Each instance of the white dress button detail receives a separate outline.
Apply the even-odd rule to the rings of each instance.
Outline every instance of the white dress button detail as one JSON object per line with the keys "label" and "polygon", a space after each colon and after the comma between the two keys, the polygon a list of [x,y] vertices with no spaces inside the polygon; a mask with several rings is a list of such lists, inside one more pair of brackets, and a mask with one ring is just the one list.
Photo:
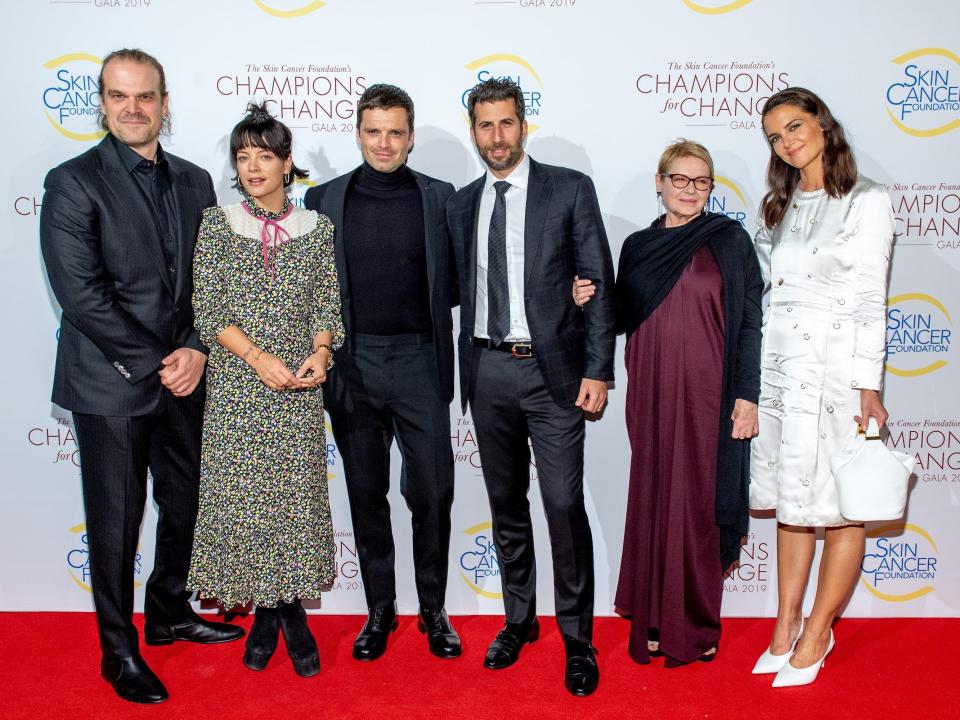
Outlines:
{"label": "white dress button detail", "polygon": [[860,413],[859,388],[879,388],[882,380],[885,343],[887,275],[895,225],[889,196],[881,186],[861,176],[846,198],[831,198],[824,191],[797,192],[779,227],[759,230],[754,241],[767,287],[761,367],[762,371],[759,407],[760,435],[752,441],[750,504],[753,509],[775,509],[780,523],[801,526],[837,526],[849,524],[839,513],[835,484],[828,461],[857,430],[852,417]]}

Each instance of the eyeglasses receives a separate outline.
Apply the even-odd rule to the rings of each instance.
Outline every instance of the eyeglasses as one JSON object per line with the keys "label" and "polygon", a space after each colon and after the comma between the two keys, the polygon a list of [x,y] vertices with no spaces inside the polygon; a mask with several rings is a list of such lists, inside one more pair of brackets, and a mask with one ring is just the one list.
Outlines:
{"label": "eyeglasses", "polygon": [[696,190],[703,191],[710,190],[714,184],[714,178],[706,176],[691,178],[682,174],[673,174],[663,173],[661,176],[669,179],[673,187],[680,190],[685,189],[692,181]]}

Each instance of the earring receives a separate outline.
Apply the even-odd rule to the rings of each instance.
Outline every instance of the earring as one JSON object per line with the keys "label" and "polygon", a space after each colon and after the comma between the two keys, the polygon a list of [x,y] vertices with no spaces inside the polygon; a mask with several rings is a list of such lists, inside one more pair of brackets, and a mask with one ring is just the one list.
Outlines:
{"label": "earring", "polygon": [[657,198],[657,218],[665,214],[665,209],[662,202],[662,193],[658,191],[656,194]]}
{"label": "earring", "polygon": [[288,185],[290,182],[290,175],[289,173],[285,173],[283,177],[283,181],[284,185]]}

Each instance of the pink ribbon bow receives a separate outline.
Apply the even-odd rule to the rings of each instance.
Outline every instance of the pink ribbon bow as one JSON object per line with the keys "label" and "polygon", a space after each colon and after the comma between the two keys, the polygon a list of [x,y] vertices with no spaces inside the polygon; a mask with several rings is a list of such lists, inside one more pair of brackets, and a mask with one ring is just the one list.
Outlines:
{"label": "pink ribbon bow", "polygon": [[[279,225],[279,221],[289,216],[294,209],[292,204],[280,215],[275,219],[259,217],[252,212],[245,202],[241,204],[245,211],[253,217],[260,221],[262,225],[261,230],[262,252],[265,270],[270,278],[271,285],[275,278],[275,261],[271,267],[270,258],[270,247],[274,248],[290,240],[290,235],[284,228]],[[274,230],[271,238],[270,228]]]}

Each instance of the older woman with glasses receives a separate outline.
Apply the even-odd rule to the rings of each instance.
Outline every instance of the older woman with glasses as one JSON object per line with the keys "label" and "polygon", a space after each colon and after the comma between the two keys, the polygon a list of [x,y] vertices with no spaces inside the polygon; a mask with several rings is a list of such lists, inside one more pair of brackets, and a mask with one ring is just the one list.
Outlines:
{"label": "older woman with glasses", "polygon": [[651,225],[627,238],[621,251],[616,289],[620,329],[628,335],[624,361],[627,368],[626,419],[632,454],[624,545],[615,606],[631,623],[629,651],[635,662],[647,664],[652,656],[664,656],[667,667],[715,659],[719,645],[723,571],[737,559],[741,537],[747,533],[750,440],[758,430],[761,271],[749,236],[736,220],[704,210],[714,184],[713,161],[706,147],[681,139],[665,148],[654,181],[665,211]]}

